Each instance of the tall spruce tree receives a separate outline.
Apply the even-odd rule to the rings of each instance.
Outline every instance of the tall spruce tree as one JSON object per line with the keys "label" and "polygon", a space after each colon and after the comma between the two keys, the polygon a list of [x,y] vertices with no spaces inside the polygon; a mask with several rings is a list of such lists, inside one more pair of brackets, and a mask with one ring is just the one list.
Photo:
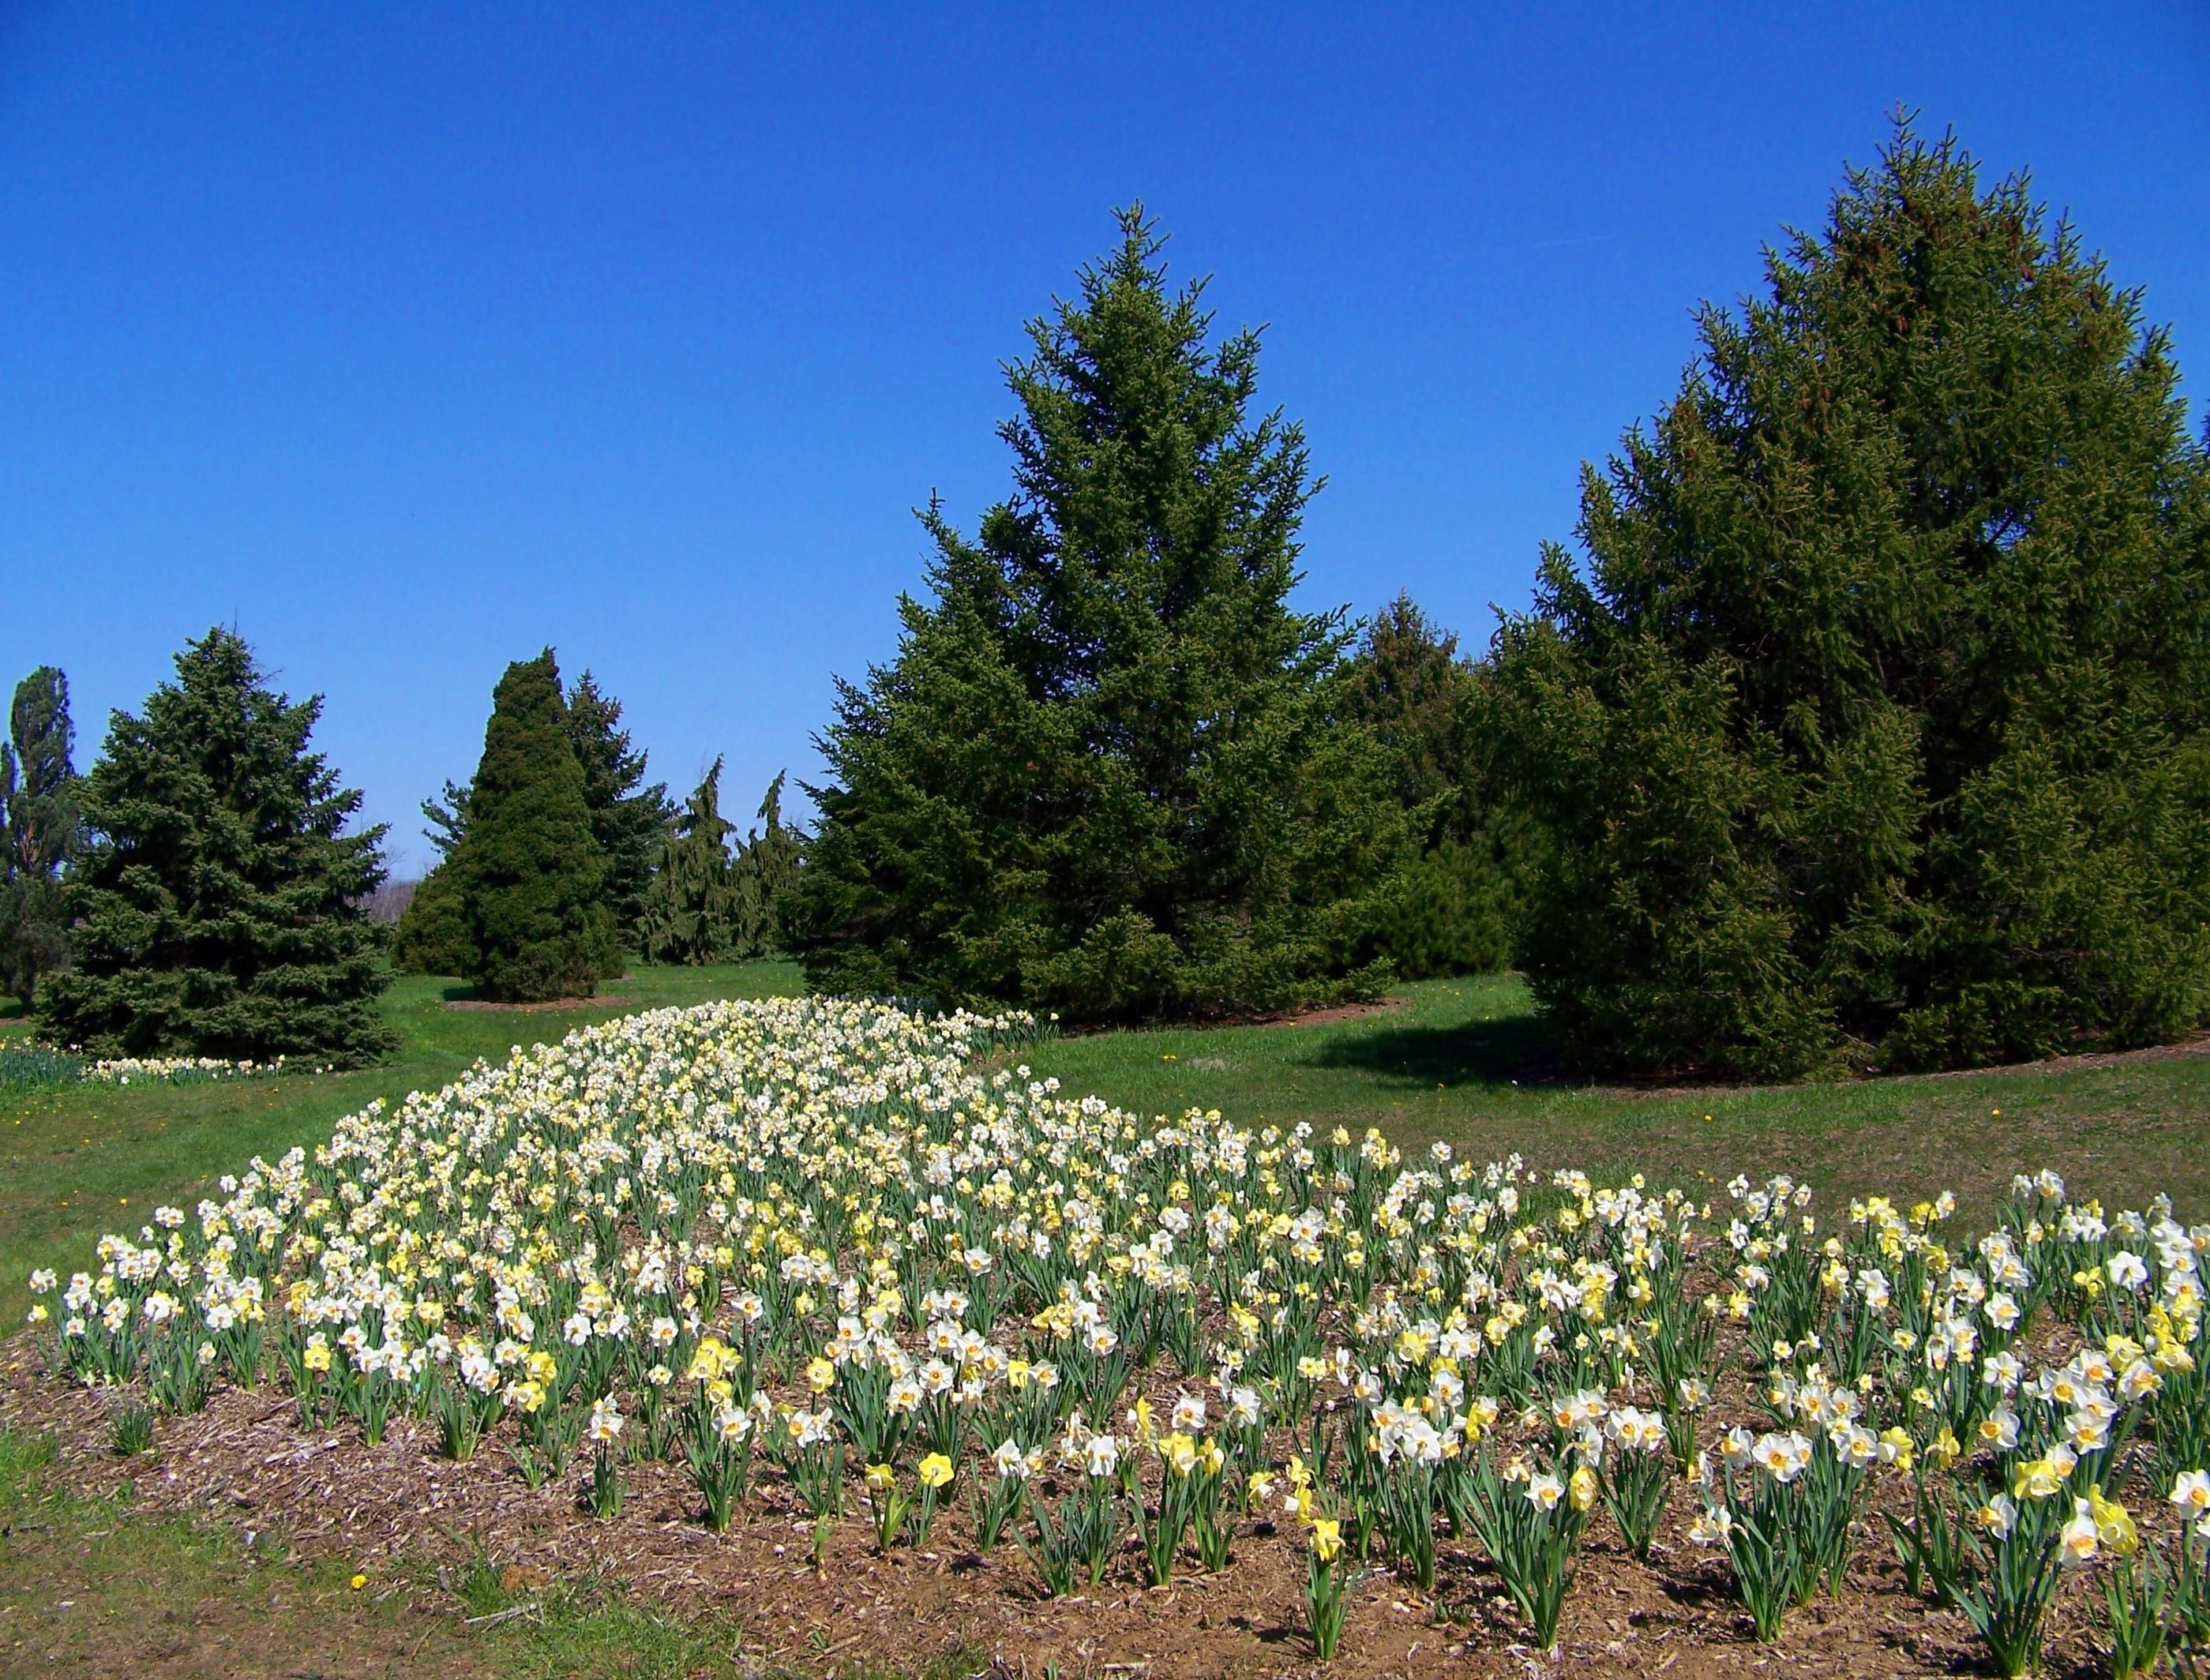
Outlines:
{"label": "tall spruce tree", "polygon": [[718,757],[678,817],[651,879],[640,925],[640,949],[648,961],[693,965],[729,960],[742,940],[746,898],[728,844],[734,826],[718,812],[718,785],[723,761]]}
{"label": "tall spruce tree", "polygon": [[1156,233],[1137,208],[1121,215],[1119,247],[1081,275],[1079,296],[1031,325],[1032,354],[1008,371],[1019,414],[999,429],[1014,456],[1014,494],[985,513],[972,540],[930,507],[932,605],[903,599],[897,659],[839,690],[838,715],[821,741],[831,777],[812,792],[822,813],[791,903],[810,978],[831,989],[915,992],[943,1000],[1016,1000],[1091,1021],[1224,1014],[1348,995],[1379,981],[1349,966],[1365,898],[1406,845],[1402,811],[1386,792],[1387,761],[1368,732],[1337,717],[1327,694],[1346,643],[1340,614],[1294,610],[1301,511],[1314,489],[1301,431],[1275,414],[1253,415],[1259,337],[1247,330],[1212,343],[1199,285],[1168,291]]}
{"label": "tall spruce tree", "polygon": [[[623,707],[603,692],[587,669],[565,696],[567,731],[584,777],[584,793],[594,833],[607,862],[603,894],[621,941],[634,944],[648,883],[674,813],[664,783],[643,784],[649,754],[634,747],[629,733],[619,727]],[[464,924],[457,919],[457,893],[439,878],[466,833],[473,786],[446,780],[440,798],[422,801],[420,809],[430,826],[423,831],[438,854],[439,862],[422,885],[427,897],[419,916],[402,919],[393,960],[408,972],[457,973],[461,969],[424,965],[449,962],[466,949]]]}
{"label": "tall spruce tree", "polygon": [[655,860],[666,838],[674,813],[664,783],[643,785],[648,754],[634,747],[629,733],[620,728],[622,704],[601,689],[588,669],[577,680],[566,698],[570,739],[583,773],[585,805],[590,813],[593,832],[607,863],[602,893],[620,940],[632,944]]}
{"label": "tall spruce tree", "polygon": [[78,784],[86,844],[67,873],[64,901],[72,922],[70,966],[39,988],[37,1012],[45,1036],[101,1055],[185,1055],[267,1061],[282,1055],[331,1066],[355,1066],[377,1058],[394,1042],[377,1005],[388,977],[364,901],[382,880],[381,827],[345,832],[362,801],[308,744],[321,710],[320,696],[295,704],[269,686],[244,640],[218,627],[177,656],[177,681],[157,687],[140,716],[114,712],[101,758]]}
{"label": "tall spruce tree", "polygon": [[1554,547],[1544,553],[1536,613],[1503,626],[1496,685],[1514,782],[1546,822],[1551,849],[1529,896],[1522,956],[1537,998],[1569,1048],[1589,1062],[1787,1076],[1833,1063],[1946,1067],[2165,1040],[2199,1026],[2210,1001],[2210,485],[2184,422],[2169,343],[2067,225],[2050,222],[2019,177],[1983,192],[1968,155],[1900,128],[1875,167],[1850,172],[1824,229],[1768,254],[1766,293],[1736,312],[1703,311],[1701,355],[1652,429],[1631,431],[1606,474],[1585,470],[1579,529],[1585,571]]}
{"label": "tall spruce tree", "polygon": [[65,674],[55,667],[40,667],[17,684],[10,711],[10,740],[0,742],[0,987],[17,996],[27,1011],[33,1006],[38,979],[67,962],[68,939],[60,878],[81,837],[73,761],[74,735]]}
{"label": "tall spruce tree", "polygon": [[604,858],[593,833],[582,767],[574,750],[553,653],[547,648],[537,659],[510,664],[495,691],[482,757],[471,788],[464,839],[450,861],[468,928],[470,965],[462,971],[487,999],[507,1001],[532,1001],[593,994],[600,981],[621,971],[613,917],[603,899]]}

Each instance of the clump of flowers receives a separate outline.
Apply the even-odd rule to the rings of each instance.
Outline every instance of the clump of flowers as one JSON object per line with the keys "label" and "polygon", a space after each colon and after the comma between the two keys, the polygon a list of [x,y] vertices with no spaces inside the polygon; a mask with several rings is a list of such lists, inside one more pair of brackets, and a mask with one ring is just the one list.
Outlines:
{"label": "clump of flowers", "polygon": [[[340,1122],[326,1143],[253,1162],[206,1200],[105,1238],[85,1271],[33,1276],[33,1324],[56,1371],[165,1412],[201,1406],[214,1385],[277,1381],[305,1426],[382,1440],[393,1417],[425,1419],[447,1457],[510,1461],[525,1482],[615,1518],[625,1463],[663,1458],[685,1472],[700,1520],[721,1532],[760,1491],[812,1518],[817,1563],[858,1486],[880,1544],[924,1544],[948,1504],[984,1552],[1013,1541],[1048,1592],[1229,1566],[1287,1505],[1315,1651],[1333,1653],[1356,1581],[1386,1568],[1407,1595],[1450,1592],[1443,1534],[1478,1544],[1545,1648],[1560,1641],[1578,1552],[1593,1526],[1645,1556],[1676,1508],[1724,1556],[1760,1635],[1847,1575],[1870,1509],[1888,1508],[1911,1582],[1962,1610],[2007,1672],[2035,1661],[2047,1608],[2066,1579],[2102,1586],[2112,1649],[2139,1668],[2205,1644],[2209,1506],[2201,1261],[2210,1227],[2181,1225],[2168,1202],[2111,1214],[2046,1174],[2026,1179],[1993,1229],[1967,1236],[1947,1197],[1905,1207],[1869,1196],[1825,1224],[1802,1184],[1736,1179],[1721,1199],[1397,1148],[1378,1132],[1240,1125],[1211,1109],[1145,1119],[1061,1090],[1016,1060],[1039,1025],[1025,1015],[927,1017],[870,1002],[785,999],[650,1012],[599,1025]],[[2177,1502],[2152,1520],[2117,1500],[2149,1453]]]}

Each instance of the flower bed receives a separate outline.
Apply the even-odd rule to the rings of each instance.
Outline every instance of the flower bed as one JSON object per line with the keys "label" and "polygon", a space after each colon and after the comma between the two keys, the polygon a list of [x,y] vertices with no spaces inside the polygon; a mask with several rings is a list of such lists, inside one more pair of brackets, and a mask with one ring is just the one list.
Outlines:
{"label": "flower bed", "polygon": [[1669,1191],[1398,1152],[1378,1134],[1244,1129],[1211,1112],[1147,1122],[1003,1064],[1036,1028],[1026,1016],[927,1019],[874,1005],[777,1000],[632,1016],[341,1122],[329,1144],[252,1164],[214,1200],[101,1242],[96,1272],[38,1279],[34,1322],[55,1370],[119,1396],[118,1432],[275,1376],[299,1425],[380,1452],[394,1423],[480,1478],[586,1514],[613,1550],[642,1491],[714,1534],[772,1513],[817,1565],[860,1545],[885,1560],[956,1540],[1028,1592],[1074,1604],[1134,1584],[1260,1580],[1311,1660],[1371,1639],[1382,1571],[1401,1613],[1482,1624],[1432,1644],[1554,1647],[1584,1573],[1654,1570],[1698,1541],[1749,1635],[1772,1641],[1841,1595],[1876,1590],[1969,1635],[2004,1673],[2036,1664],[2055,1604],[2123,1668],[2210,1635],[2200,1260],[2210,1226],[2183,1227],[2165,1206],[2110,1217],[2044,1173],[1983,1234],[1957,1232],[1947,1199],[1906,1211],[1873,1199],[1822,1227],[1802,1186],[1735,1182],[1718,1207]]}

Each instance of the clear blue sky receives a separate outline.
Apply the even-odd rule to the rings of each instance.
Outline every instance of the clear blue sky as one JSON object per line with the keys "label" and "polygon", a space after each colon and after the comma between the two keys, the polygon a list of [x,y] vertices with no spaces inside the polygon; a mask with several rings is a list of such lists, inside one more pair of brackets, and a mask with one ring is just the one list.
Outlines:
{"label": "clear blue sky", "polygon": [[506,662],[552,643],[567,673],[595,668],[679,793],[716,751],[742,811],[778,766],[807,774],[836,673],[855,675],[893,646],[893,595],[919,580],[924,547],[909,511],[936,489],[963,525],[1006,486],[999,368],[1035,315],[1111,237],[1110,208],[1141,196],[1171,233],[1177,271],[1208,274],[1223,323],[1268,323],[1261,394],[1303,420],[1328,485],[1307,524],[1307,600],[1368,611],[1404,587],[1478,644],[1501,607],[1523,606],[1539,540],[1570,535],[1579,465],[1664,399],[1692,351],[1691,305],[1754,286],[1762,241],[1820,217],[1845,160],[1869,160],[1898,100],[1958,132],[1996,172],[2024,165],[2177,335],[2183,369],[2210,369],[2210,8],[2191,4],[1738,6],[842,8],[22,4],[0,9],[0,674],[53,662],[69,671],[88,761],[114,705],[136,706],[185,638],[233,619],[293,692],[328,695],[320,741],[392,834],[402,873],[423,861],[415,801],[474,764],[491,688]]}

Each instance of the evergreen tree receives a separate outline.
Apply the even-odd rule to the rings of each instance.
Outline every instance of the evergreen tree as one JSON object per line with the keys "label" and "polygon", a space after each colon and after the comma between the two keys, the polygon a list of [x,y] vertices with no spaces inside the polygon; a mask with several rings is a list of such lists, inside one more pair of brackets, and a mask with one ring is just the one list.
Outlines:
{"label": "evergreen tree", "polygon": [[10,713],[11,741],[0,741],[0,984],[31,1009],[39,977],[61,967],[67,961],[68,940],[61,881],[62,871],[76,849],[79,835],[73,761],[74,734],[65,675],[55,667],[40,667],[16,686]]}
{"label": "evergreen tree", "polygon": [[1031,325],[1032,354],[1008,372],[1020,414],[1000,429],[1014,456],[1015,494],[987,511],[971,541],[930,507],[932,605],[902,600],[903,635],[896,662],[839,689],[838,716],[820,742],[832,774],[813,794],[822,815],[791,902],[810,979],[833,990],[915,992],[944,1000],[1011,999],[1090,1020],[1227,1014],[1359,994],[1381,977],[1348,968],[1365,898],[1406,848],[1406,825],[1386,787],[1388,763],[1368,732],[1336,716],[1329,692],[1345,645],[1340,614],[1294,611],[1301,510],[1314,489],[1301,431],[1275,414],[1252,417],[1259,339],[1247,330],[1213,345],[1198,285],[1168,292],[1153,229],[1130,210],[1116,251],[1082,275],[1080,296]]}
{"label": "evergreen tree", "polygon": [[601,980],[620,972],[620,958],[611,915],[603,901],[604,860],[593,834],[581,767],[572,746],[554,656],[548,648],[537,659],[510,664],[495,691],[483,754],[471,788],[464,839],[447,867],[456,871],[471,942],[470,966],[463,971],[486,997],[504,1001],[531,1001],[592,994]]}
{"label": "evergreen tree", "polygon": [[779,772],[769,786],[757,813],[764,827],[749,831],[736,849],[734,868],[745,902],[734,949],[741,958],[758,958],[782,952],[788,947],[784,931],[785,913],[799,878],[804,843],[797,830],[782,823],[780,807],[786,773]]}
{"label": "evergreen tree", "polygon": [[381,827],[344,832],[362,801],[308,744],[322,706],[319,696],[295,704],[269,687],[243,640],[217,627],[177,656],[177,681],[157,687],[140,716],[116,711],[101,758],[77,785],[87,843],[67,873],[63,899],[72,921],[71,966],[39,988],[37,1009],[45,1036],[101,1055],[185,1055],[267,1061],[281,1055],[341,1067],[371,1061],[395,1042],[377,1006],[388,979],[363,902],[382,880]]}
{"label": "evergreen tree", "polygon": [[570,739],[583,773],[584,795],[595,838],[606,860],[603,896],[620,940],[633,942],[654,866],[674,814],[664,783],[643,785],[649,755],[633,748],[630,734],[620,728],[621,704],[598,687],[591,673],[586,669],[566,698]]}
{"label": "evergreen tree", "polygon": [[1438,831],[1469,826],[1476,768],[1466,735],[1467,670],[1457,653],[1457,637],[1433,623],[1407,593],[1401,593],[1369,622],[1345,671],[1344,707],[1348,715],[1368,726],[1392,757],[1395,796],[1406,809],[1425,813]]}
{"label": "evergreen tree", "polygon": [[1344,674],[1343,710],[1373,733],[1391,758],[1393,794],[1422,844],[1382,883],[1368,922],[1362,952],[1386,961],[1404,978],[1495,970],[1508,964],[1511,897],[1503,825],[1493,824],[1472,732],[1479,676],[1458,654],[1456,637],[1432,623],[1407,594],[1400,594],[1368,624]]}
{"label": "evergreen tree", "polygon": [[476,966],[476,948],[461,887],[461,873],[449,857],[422,879],[395,928],[391,962],[399,973],[461,977]]}
{"label": "evergreen tree", "polygon": [[1826,229],[1767,255],[1767,293],[1739,312],[1703,311],[1701,357],[1653,428],[1630,432],[1606,474],[1585,471],[1579,529],[1587,570],[1546,552],[1535,614],[1504,626],[1496,684],[1513,779],[1546,824],[1551,847],[1525,911],[1523,967],[1567,1047],[1589,1061],[1786,1076],[1833,1063],[1946,1067],[2158,1041],[2195,1029],[2210,1004],[2210,531],[2203,451],[2188,438],[2167,337],[2015,178],[1983,194],[1971,160],[1948,139],[1930,146],[1905,130],[1836,196]]}
{"label": "evergreen tree", "polygon": [[[584,791],[595,835],[607,860],[604,894],[620,939],[632,940],[653,867],[673,814],[664,783],[641,786],[649,755],[633,748],[629,733],[620,728],[621,704],[599,689],[590,671],[584,672],[566,698],[568,733],[584,776]],[[422,801],[420,810],[430,825],[424,831],[444,862],[452,856],[466,832],[472,788],[447,779],[440,799]],[[445,948],[443,938],[431,940],[432,947]],[[439,902],[433,897],[432,909],[442,916]]]}
{"label": "evergreen tree", "polygon": [[464,837],[471,788],[447,779],[444,784],[442,800],[424,799],[419,808],[431,826],[421,831],[438,852],[441,864],[450,860]]}
{"label": "evergreen tree", "polygon": [[728,960],[742,941],[746,898],[727,843],[734,827],[718,813],[718,784],[723,762],[718,757],[677,819],[653,874],[640,927],[640,949],[649,962],[696,965]]}

